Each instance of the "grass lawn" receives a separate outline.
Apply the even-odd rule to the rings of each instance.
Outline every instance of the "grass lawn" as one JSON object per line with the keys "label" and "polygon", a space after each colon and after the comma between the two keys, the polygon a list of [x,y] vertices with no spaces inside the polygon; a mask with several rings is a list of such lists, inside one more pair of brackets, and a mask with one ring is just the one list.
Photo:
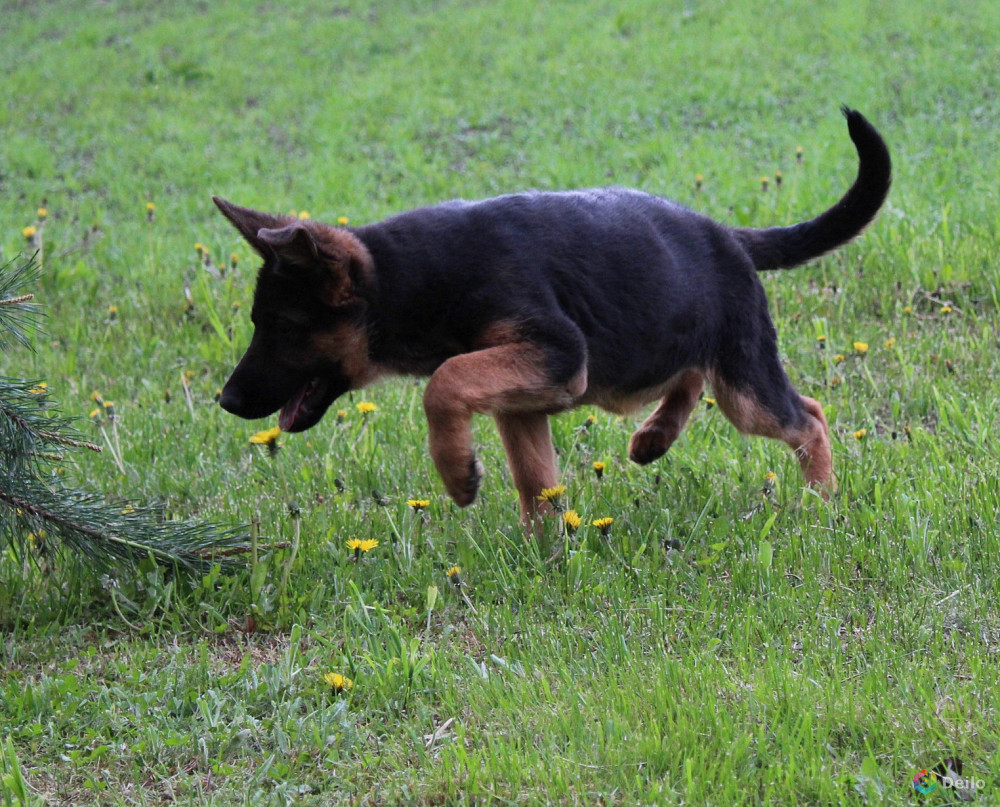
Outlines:
{"label": "grass lawn", "polygon": [[[283,544],[236,573],[181,579],[151,565],[102,575],[63,556],[29,563],[0,547],[0,806],[29,805],[952,804],[953,793],[914,793],[914,774],[957,756],[980,804],[1000,801],[1000,694],[996,685],[1000,627],[1000,499],[998,314],[1000,69],[992,2],[665,1],[320,3],[2,1],[0,5],[0,247],[5,261],[41,246],[44,329],[35,349],[0,356],[0,373],[40,380],[104,451],[59,470],[75,484],[138,502],[160,501],[167,516],[257,524],[261,545]],[[893,192],[877,223],[856,243],[807,267],[763,277],[792,383],[826,406],[840,491],[828,504],[801,487],[796,460],[782,444],[740,437],[706,397],[668,457],[644,469],[627,462],[627,439],[638,421],[583,408],[553,420],[566,491],[562,503],[583,517],[575,536],[547,535],[566,549],[556,564],[523,534],[497,434],[486,418],[475,432],[487,473],[478,504],[461,511],[448,500],[427,456],[421,380],[399,379],[344,398],[315,430],[281,437],[276,452],[248,444],[251,435],[274,424],[228,417],[213,400],[249,339],[255,257],[209,201],[213,192],[243,205],[359,224],[446,198],[619,183],[665,195],[736,226],[767,226],[807,219],[837,200],[853,179],[857,161],[837,105],[860,109],[882,130],[896,162]],[[347,548],[350,539],[379,541],[364,554]],[[354,684],[340,693],[325,678],[334,672]],[[113,423],[91,397],[115,402]],[[607,536],[591,522],[613,517]]]}

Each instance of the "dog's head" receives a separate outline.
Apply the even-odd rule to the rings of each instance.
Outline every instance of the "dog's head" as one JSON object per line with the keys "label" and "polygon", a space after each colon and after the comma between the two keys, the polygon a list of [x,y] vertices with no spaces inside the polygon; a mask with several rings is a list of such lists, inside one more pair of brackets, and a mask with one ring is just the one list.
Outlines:
{"label": "dog's head", "polygon": [[361,241],[347,230],[288,216],[276,216],[237,206],[214,196],[213,201],[265,261],[259,272],[251,316],[255,329],[250,345],[221,392],[220,405],[230,413],[249,419],[265,417],[280,409],[279,424],[283,431],[302,431],[316,424],[336,398],[348,391],[367,385],[376,374],[369,357],[368,330],[369,300],[373,282],[371,257]]}

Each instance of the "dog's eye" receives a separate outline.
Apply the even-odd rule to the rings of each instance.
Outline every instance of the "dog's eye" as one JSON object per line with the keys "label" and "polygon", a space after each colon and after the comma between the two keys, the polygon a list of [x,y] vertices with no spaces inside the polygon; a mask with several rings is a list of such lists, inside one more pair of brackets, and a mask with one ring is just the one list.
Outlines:
{"label": "dog's eye", "polygon": [[288,320],[277,320],[273,325],[271,329],[274,334],[280,339],[285,340],[290,340],[301,336],[306,331],[306,327],[299,323]]}

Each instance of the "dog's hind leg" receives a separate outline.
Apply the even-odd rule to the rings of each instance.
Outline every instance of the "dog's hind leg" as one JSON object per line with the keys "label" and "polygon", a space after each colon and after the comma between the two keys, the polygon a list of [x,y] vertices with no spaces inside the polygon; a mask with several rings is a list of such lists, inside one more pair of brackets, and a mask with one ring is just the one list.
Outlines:
{"label": "dog's hind leg", "polygon": [[[542,416],[571,407],[587,387],[582,348],[578,358],[562,349],[559,362],[553,362],[553,348],[521,340],[449,358],[432,375],[424,394],[424,405],[428,420],[430,453],[449,494],[461,506],[467,506],[475,499],[482,471],[473,451],[471,425],[473,413],[521,417],[509,418],[505,442],[510,439],[514,452],[528,447],[539,456],[533,459],[516,456],[510,458],[522,504],[538,494],[545,482],[554,481],[554,460],[542,458],[551,448],[550,438],[541,439],[541,421],[524,415]],[[555,377],[551,368],[555,365],[564,368]]]}
{"label": "dog's hind leg", "polygon": [[721,409],[740,432],[779,439],[786,443],[795,453],[807,484],[816,489],[826,498],[837,489],[832,468],[832,455],[828,426],[821,404],[814,399],[799,395],[791,386],[780,367],[776,354],[773,361],[781,375],[771,374],[767,376],[773,386],[762,388],[758,385],[735,386],[718,373],[710,373],[709,378]]}
{"label": "dog's hind leg", "polygon": [[632,436],[629,443],[629,459],[639,464],[647,464],[661,457],[679,436],[688,418],[696,405],[704,386],[704,374],[699,369],[689,369],[681,372],[671,379],[667,392],[656,410],[649,416]]}
{"label": "dog's hind leg", "polygon": [[522,521],[527,525],[532,523],[544,507],[544,503],[539,503],[538,494],[544,489],[554,487],[558,481],[558,470],[556,457],[552,442],[550,425],[547,414],[539,412],[526,413],[495,413],[494,418],[502,440],[515,487],[518,491],[521,505]]}

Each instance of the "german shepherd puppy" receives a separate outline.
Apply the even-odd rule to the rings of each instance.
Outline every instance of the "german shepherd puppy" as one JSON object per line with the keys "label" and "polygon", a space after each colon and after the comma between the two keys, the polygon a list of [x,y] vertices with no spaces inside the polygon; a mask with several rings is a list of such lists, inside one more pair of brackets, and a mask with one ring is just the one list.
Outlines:
{"label": "german shepherd puppy", "polygon": [[337,397],[391,374],[430,376],[423,398],[429,429],[429,451],[448,493],[460,507],[475,501],[483,470],[475,455],[470,427],[474,413],[490,414],[497,424],[526,522],[539,512],[539,492],[557,484],[557,465],[547,416],[586,404],[625,414],[658,399],[659,405],[630,438],[629,459],[644,465],[662,456],[679,436],[708,379],[721,410],[740,432],[781,439],[797,454],[806,482],[827,495],[835,489],[828,426],[820,403],[794,391],[779,359],[775,331],[757,272],[794,267],[850,241],[874,219],[891,186],[891,159],[883,139],[863,115],[843,109],[860,160],[856,182],[838,203],[814,219],[791,226],[762,229],[729,228],[664,198],[622,188],[513,194],[476,202],[454,201],[406,212],[362,227],[340,227],[259,212],[213,197],[217,206],[262,258],[251,316],[255,329],[250,345],[222,391],[220,406],[242,418],[262,418],[279,410],[280,429],[294,433],[314,426]]}

